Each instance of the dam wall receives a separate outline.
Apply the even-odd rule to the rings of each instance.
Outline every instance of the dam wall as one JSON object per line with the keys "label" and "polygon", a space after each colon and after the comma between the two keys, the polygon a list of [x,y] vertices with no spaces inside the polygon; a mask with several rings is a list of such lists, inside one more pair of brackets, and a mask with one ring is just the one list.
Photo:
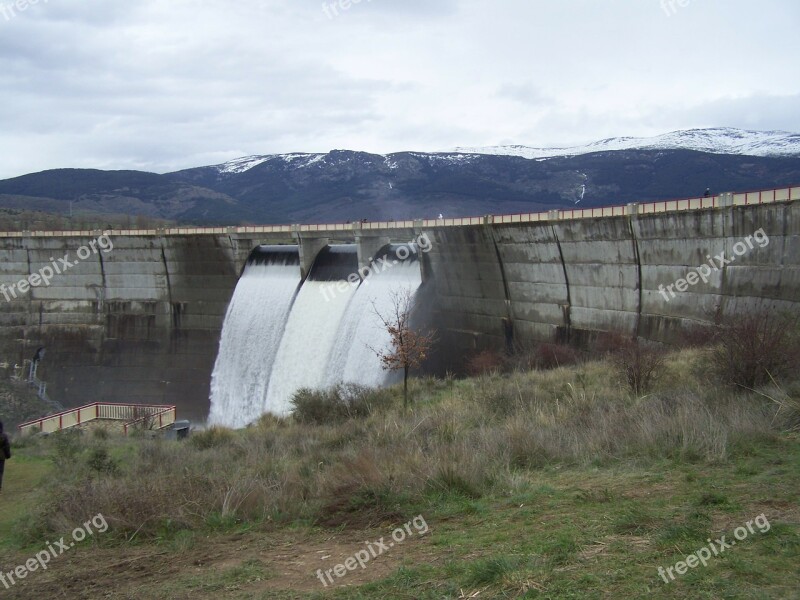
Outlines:
{"label": "dam wall", "polygon": [[[513,343],[522,347],[541,341],[582,342],[603,331],[613,331],[668,343],[676,343],[687,326],[711,322],[717,313],[730,314],[770,307],[780,310],[800,305],[800,205],[788,202],[765,205],[568,221],[431,231],[432,249],[430,253],[433,319],[451,355],[445,368],[458,368],[469,354],[487,348],[501,348],[509,343],[509,322],[513,328]],[[695,283],[683,281],[681,292],[675,283],[690,277]]]}
{"label": "dam wall", "polygon": [[[0,235],[0,281],[7,289],[0,296],[0,363],[21,364],[44,345],[46,352],[38,376],[48,383],[48,395],[69,407],[98,401],[177,404],[179,417],[202,421],[208,413],[209,385],[227,307],[250,251],[260,244],[299,244],[304,275],[325,243],[357,243],[360,267],[388,240],[402,244],[424,234],[432,244],[420,261],[424,280],[419,301],[439,335],[438,368],[460,371],[468,355],[485,348],[504,349],[555,340],[577,343],[605,330],[667,342],[675,341],[684,325],[710,320],[717,311],[736,312],[769,304],[786,307],[800,304],[800,225],[799,188],[772,192],[772,199],[749,204],[729,195],[679,204],[652,211],[645,205],[537,214],[375,224],[127,231],[106,232],[113,248],[101,248],[97,242],[104,232],[29,232]],[[8,288],[44,269],[62,256],[74,264],[42,285],[11,295]],[[679,292],[674,283],[707,264],[709,275]],[[96,247],[81,261],[76,255],[94,242]],[[708,260],[723,253],[727,264],[714,259],[714,270]]]}
{"label": "dam wall", "polygon": [[0,243],[2,282],[15,283],[64,256],[74,266],[53,277],[48,287],[38,286],[8,302],[0,296],[0,356],[5,363],[20,364],[31,358],[39,346],[45,346],[45,356],[39,367],[38,376],[48,383],[48,395],[68,407],[99,401],[178,405],[183,414],[201,399],[208,396],[208,382],[216,351],[224,312],[237,279],[237,250],[222,236],[184,237],[110,236],[114,249],[91,254],[86,260],[77,260],[77,252],[98,238],[89,235],[80,237],[2,239]]}

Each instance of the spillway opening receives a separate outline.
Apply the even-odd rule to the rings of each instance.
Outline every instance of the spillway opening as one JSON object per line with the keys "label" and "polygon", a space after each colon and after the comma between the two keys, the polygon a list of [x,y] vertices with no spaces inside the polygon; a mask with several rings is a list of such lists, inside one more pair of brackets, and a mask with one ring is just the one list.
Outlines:
{"label": "spillway opening", "polygon": [[301,283],[299,248],[295,246],[259,246],[251,252],[227,310],[223,326],[217,358],[211,380],[209,423],[238,427],[244,426],[263,414],[270,376],[290,311]]}
{"label": "spillway opening", "polygon": [[309,281],[327,282],[340,281],[346,281],[350,275],[358,271],[358,266],[357,247],[354,245],[332,245],[322,249],[316,257],[308,277]]}
{"label": "spillway opening", "polygon": [[399,373],[388,372],[383,369],[378,354],[391,350],[391,337],[380,317],[389,315],[394,307],[395,295],[407,291],[414,295],[422,284],[419,248],[413,244],[391,244],[383,247],[370,261],[368,270],[361,268],[362,280],[355,293],[341,322],[337,335],[339,350],[331,354],[326,370],[325,385],[329,386],[341,383],[357,383],[373,387],[380,387],[396,382],[400,377]]}
{"label": "spillway opening", "polygon": [[395,294],[407,291],[414,294],[422,283],[419,247],[414,244],[391,244],[384,247],[359,270],[357,245],[328,245],[318,253],[306,279],[301,284],[299,252],[296,246],[261,246],[251,253],[226,315],[212,386],[210,423],[238,427],[244,426],[266,412],[281,416],[290,413],[293,394],[301,388],[317,389],[345,382],[378,387],[394,382],[397,376],[383,370],[377,353],[391,349],[391,337],[379,316],[391,314]]}
{"label": "spillway opening", "polygon": [[295,392],[302,388],[319,388],[325,384],[326,368],[331,354],[342,350],[337,335],[339,325],[356,290],[355,286],[346,283],[347,278],[358,269],[357,249],[356,245],[326,246],[317,256],[307,279],[301,287],[288,319],[270,380],[265,409],[274,414],[285,415],[291,411],[291,401]]}
{"label": "spillway opening", "polygon": [[299,251],[299,247],[295,245],[260,245],[252,250],[246,262],[245,269],[249,266],[295,266],[299,268],[300,264]]}

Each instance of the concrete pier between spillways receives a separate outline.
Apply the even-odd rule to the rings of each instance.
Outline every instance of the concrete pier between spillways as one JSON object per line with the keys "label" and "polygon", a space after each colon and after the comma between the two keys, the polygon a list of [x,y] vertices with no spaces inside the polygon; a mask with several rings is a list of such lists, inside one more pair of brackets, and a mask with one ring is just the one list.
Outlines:
{"label": "concrete pier between spillways", "polygon": [[[358,243],[359,267],[368,264],[387,243],[406,243],[425,234],[432,244],[421,260],[425,282],[423,298],[441,342],[441,364],[453,370],[461,367],[466,356],[480,349],[558,339],[575,341],[599,331],[612,331],[670,342],[684,324],[706,321],[716,310],[739,311],[765,304],[787,306],[800,304],[800,227],[799,188],[775,191],[770,201],[746,205],[733,196],[714,197],[706,209],[702,202],[651,213],[644,204],[585,212],[557,211],[534,215],[347,225],[187,229],[107,232],[114,249],[94,251],[77,261],[78,249],[87,247],[104,232],[29,232],[0,234],[0,282],[10,287],[64,256],[74,264],[49,282],[7,299],[0,293],[0,363],[21,364],[43,345],[47,350],[38,375],[48,383],[48,394],[70,407],[97,401],[176,404],[181,418],[202,419],[207,414],[209,385],[226,308],[250,251],[259,244],[299,244],[302,272],[307,275],[317,253],[329,243]],[[733,260],[673,297],[663,290],[721,253]],[[750,236],[752,247],[737,256],[737,244]]]}

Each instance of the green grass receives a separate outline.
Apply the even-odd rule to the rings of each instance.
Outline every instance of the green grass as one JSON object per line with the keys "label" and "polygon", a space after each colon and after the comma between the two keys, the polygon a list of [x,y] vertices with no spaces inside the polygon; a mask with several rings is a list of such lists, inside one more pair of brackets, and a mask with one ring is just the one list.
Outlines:
{"label": "green grass", "polygon": [[17,530],[17,525],[30,509],[32,503],[39,503],[41,499],[38,492],[42,484],[53,471],[52,461],[43,458],[30,456],[23,452],[15,452],[12,459],[6,461],[2,492],[0,492],[0,548],[11,548],[20,545],[20,539]]}
{"label": "green grass", "polygon": [[[791,598],[800,586],[800,435],[786,431],[775,417],[775,407],[758,396],[708,385],[698,373],[684,370],[702,353],[694,351],[673,356],[660,388],[644,398],[632,397],[601,362],[552,371],[483,377],[461,381],[413,380],[414,407],[404,412],[397,389],[393,402],[338,423],[309,424],[269,418],[244,431],[212,430],[187,443],[71,435],[37,439],[17,448],[7,466],[6,487],[0,500],[0,548],[23,556],[49,536],[63,535],[70,525],[102,511],[112,527],[63,566],[34,579],[28,597],[53,595],[60,577],[94,581],[109,597],[285,599],[588,598]],[[431,526],[424,540],[413,536],[366,568],[364,579],[344,578],[340,587],[324,588],[315,579],[313,566],[334,537],[349,540],[340,550],[346,557],[418,514]],[[755,533],[709,563],[665,584],[658,573],[724,534],[731,540],[734,530],[763,512],[772,526],[767,533]],[[93,557],[124,565],[131,555],[158,555],[146,575],[126,583],[112,578],[97,584]]]}
{"label": "green grass", "polygon": [[[745,459],[761,476],[742,476],[737,462],[688,468],[684,463],[665,461],[649,465],[621,464],[605,469],[574,467],[529,472],[513,481],[513,486],[475,499],[460,494],[428,495],[420,509],[430,526],[428,547],[417,558],[413,536],[404,542],[410,556],[387,577],[360,586],[329,589],[257,591],[280,573],[281,563],[269,563],[269,553],[242,554],[240,564],[198,573],[188,572],[137,587],[138,595],[154,598],[210,597],[275,599],[306,598],[359,600],[369,598],[457,598],[480,592],[479,598],[792,598],[800,581],[796,565],[800,554],[800,468],[799,438],[788,436],[762,448],[757,456]],[[658,566],[668,567],[704,546],[706,538],[732,537],[734,529],[763,512],[770,518],[771,531],[753,534],[720,556],[665,585],[657,573]],[[16,478],[13,498],[23,500],[51,470],[46,460],[21,458],[10,475]],[[188,531],[173,537],[164,550],[179,555],[214,546],[216,538],[229,536],[232,528],[200,535]],[[326,530],[298,524],[298,536],[317,537],[320,549],[326,546]],[[259,527],[240,534],[245,539],[260,539]],[[5,511],[0,526],[6,528],[15,515]],[[792,466],[775,477],[775,462]],[[109,598],[123,598],[122,592],[109,592]],[[313,569],[307,575],[313,583]],[[773,475],[769,487],[763,485]]]}
{"label": "green grass", "polygon": [[[800,529],[797,522],[772,524],[769,533],[755,533],[704,568],[699,567],[667,585],[658,576],[657,567],[668,567],[704,546],[708,537],[733,536],[733,530],[766,509],[756,483],[740,486],[729,486],[737,465],[714,466],[705,470],[703,481],[686,481],[679,465],[664,464],[663,480],[670,488],[667,496],[656,493],[662,484],[654,484],[646,472],[637,469],[596,472],[578,469],[540,475],[532,481],[530,492],[513,496],[514,505],[497,498],[480,500],[486,510],[455,520],[449,506],[430,507],[434,544],[446,558],[442,565],[410,570],[369,586],[369,594],[365,590],[342,590],[324,597],[355,599],[369,597],[402,598],[428,598],[457,597],[459,589],[468,594],[480,591],[480,598],[686,598],[793,598],[800,580],[795,564],[800,556]],[[797,470],[770,489],[771,503],[787,503],[800,513],[797,495],[800,488],[800,474]],[[727,502],[713,501],[698,511],[698,499],[704,499],[707,485],[730,489]],[[772,458],[782,454],[795,461],[800,455],[796,438],[772,447]],[[732,522],[732,528],[715,527],[714,521]],[[742,508],[732,513],[727,507],[733,501]],[[609,490],[614,490],[616,501],[608,501]],[[543,487],[548,493],[535,493]],[[760,466],[767,468],[769,459]]]}

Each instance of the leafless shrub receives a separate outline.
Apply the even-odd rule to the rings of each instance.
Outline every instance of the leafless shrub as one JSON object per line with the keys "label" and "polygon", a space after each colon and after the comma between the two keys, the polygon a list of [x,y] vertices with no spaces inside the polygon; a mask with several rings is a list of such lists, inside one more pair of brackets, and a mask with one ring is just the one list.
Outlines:
{"label": "leafless shrub", "polygon": [[791,372],[800,359],[800,314],[765,310],[758,312],[732,315],[723,317],[715,332],[714,340],[718,345],[713,358],[713,363],[716,373],[726,382],[751,389],[768,383],[772,376],[779,377]]}
{"label": "leafless shrub", "polygon": [[636,339],[626,341],[613,355],[612,360],[618,371],[631,390],[638,396],[642,395],[650,391],[655,382],[662,373],[666,354],[664,349],[653,344]]}
{"label": "leafless shrub", "polygon": [[681,332],[678,346],[684,348],[702,348],[713,344],[715,340],[716,329],[714,325],[698,323],[684,327]]}

